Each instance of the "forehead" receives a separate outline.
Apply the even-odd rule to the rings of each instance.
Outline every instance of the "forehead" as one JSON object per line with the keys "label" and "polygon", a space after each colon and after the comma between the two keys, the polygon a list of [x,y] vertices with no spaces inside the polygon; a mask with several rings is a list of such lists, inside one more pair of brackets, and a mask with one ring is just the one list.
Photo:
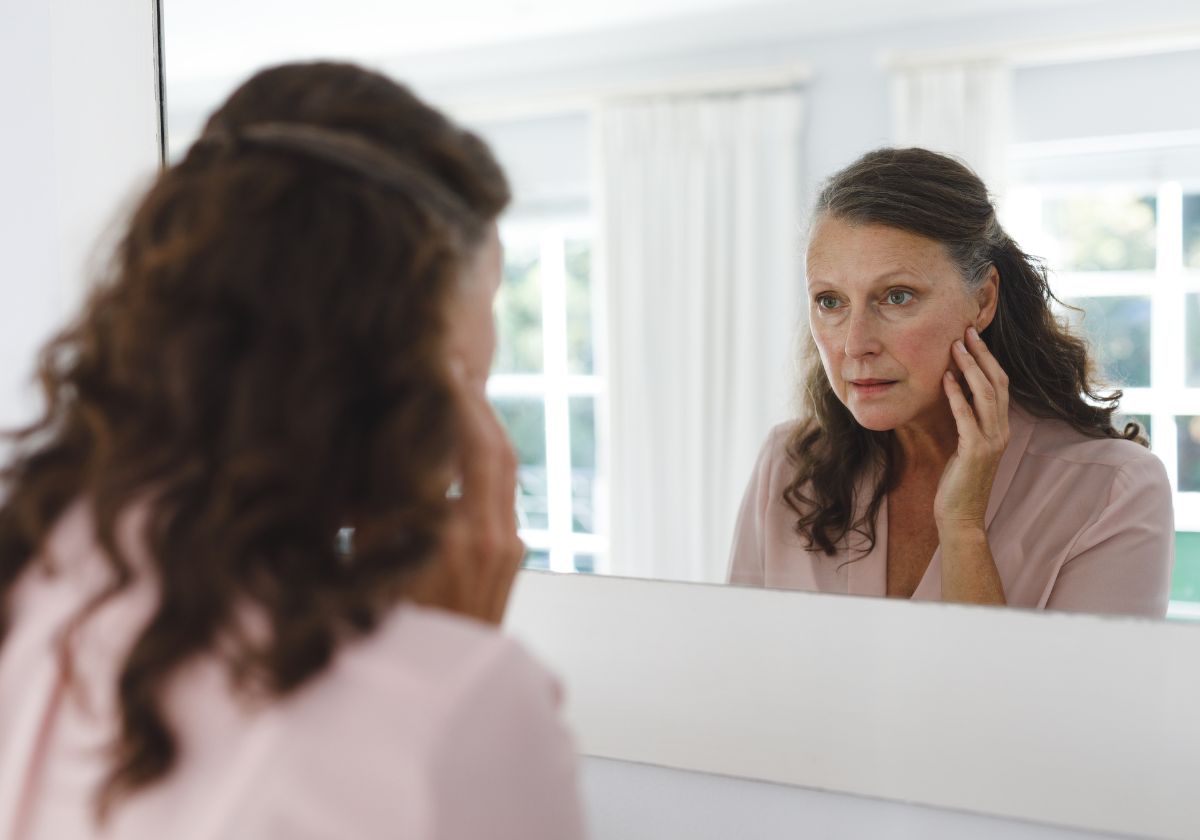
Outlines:
{"label": "forehead", "polygon": [[822,217],[815,223],[809,238],[806,261],[809,278],[831,281],[850,280],[868,281],[890,272],[905,271],[931,277],[958,274],[941,242],[908,231],[880,224],[855,224],[838,218]]}

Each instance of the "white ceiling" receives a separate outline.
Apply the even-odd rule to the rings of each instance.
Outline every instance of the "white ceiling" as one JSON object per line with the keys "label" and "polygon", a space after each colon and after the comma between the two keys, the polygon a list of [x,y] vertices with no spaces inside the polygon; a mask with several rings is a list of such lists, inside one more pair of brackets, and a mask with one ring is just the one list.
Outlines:
{"label": "white ceiling", "polygon": [[951,16],[962,16],[1083,3],[1089,0],[829,0],[547,0],[253,0],[164,0],[166,58],[173,80],[209,78],[268,63],[319,55],[333,55],[380,61],[413,55],[672,22],[706,28],[721,20],[736,20],[740,31],[760,20],[764,35],[783,30],[794,35],[877,26]]}

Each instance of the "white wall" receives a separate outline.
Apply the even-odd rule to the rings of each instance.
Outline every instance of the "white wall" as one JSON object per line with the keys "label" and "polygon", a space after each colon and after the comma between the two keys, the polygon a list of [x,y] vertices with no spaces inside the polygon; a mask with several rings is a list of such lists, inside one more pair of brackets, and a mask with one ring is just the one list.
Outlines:
{"label": "white wall", "polygon": [[[981,47],[1160,31],[1200,26],[1200,4],[1190,0],[1045,0],[1045,9],[1023,2],[1003,11],[933,17],[897,24],[864,18],[857,28],[815,32],[818,22],[789,9],[789,4],[748,2],[739,8],[665,22],[513,43],[373,60],[360,52],[349,57],[372,62],[481,128],[514,178],[518,210],[586,190],[589,164],[586,123],[578,111],[535,119],[516,119],[515,112],[564,95],[641,86],[656,81],[800,63],[810,68],[800,191],[807,204],[823,179],[865,151],[892,141],[888,75],[882,59],[887,53]],[[1192,79],[1198,57],[1185,56],[1122,59],[1093,65],[1025,68],[1016,73],[1014,135],[1017,141],[1126,132],[1131,124],[1150,130],[1200,127],[1200,109],[1187,106],[1187,86],[1163,91],[1146,79]],[[228,76],[187,76],[191,54],[212,50],[183,28],[186,17],[173,29],[167,8],[167,70],[173,149],[190,140],[203,118],[253,66]],[[505,118],[479,122],[479,111],[507,111]],[[172,54],[186,69],[172,70]]]}
{"label": "white wall", "polygon": [[586,211],[591,189],[591,122],[584,111],[531,118],[488,122],[472,126],[481,133],[503,163],[505,171],[514,187],[514,204],[509,213],[520,215],[554,212]]}
{"label": "white wall", "polygon": [[50,65],[51,25],[49,5],[5,0],[0,37],[0,99],[17,119],[8,124],[28,126],[28,130],[0,132],[0,182],[3,186],[3,197],[0,201],[0,254],[4,255],[4,268],[0,275],[0,416],[0,427],[26,419],[29,399],[21,384],[32,368],[32,349],[53,321],[54,301],[58,296],[57,245],[53,169],[53,113]]}
{"label": "white wall", "polygon": [[[803,147],[803,195],[810,199],[820,181],[867,150],[892,141],[888,70],[881,59],[888,53],[1080,39],[1088,36],[1171,30],[1200,24],[1200,4],[1186,0],[1146,0],[1133,5],[1121,0],[1090,0],[1038,10],[1020,8],[983,15],[947,17],[897,25],[864,26],[850,31],[806,35],[802,21],[778,18],[749,3],[744,11],[683,22],[564,37],[555,40],[399,59],[382,65],[450,109],[537,102],[570,92],[637,86],[652,81],[803,62],[813,71],[806,106],[807,135]],[[1073,137],[1095,129],[1110,134],[1125,120],[1143,119],[1155,129],[1163,122],[1163,101],[1181,106],[1169,112],[1190,126],[1200,119],[1200,110],[1187,107],[1184,89],[1160,93],[1137,80],[1168,70],[1171,78],[1189,78],[1193,58],[1109,61],[1097,70],[1067,67],[1018,73],[1018,93],[1062,91],[1068,96],[1040,96],[1017,122],[1023,140],[1071,131],[1071,105],[1090,117]],[[1094,93],[1080,97],[1080,85],[1091,85]]]}
{"label": "white wall", "polygon": [[1067,138],[1094,137],[1139,133],[1200,130],[1200,108],[1195,105],[1193,88],[1200,83],[1200,50],[1187,51],[1020,68],[1014,74],[1014,142],[1043,142]]}
{"label": "white wall", "polygon": [[152,175],[158,162],[152,3],[147,0],[38,0],[0,0],[0,99],[5,109],[4,131],[0,133],[0,252],[4,259],[0,283],[0,427],[30,421],[38,404],[30,384],[36,350],[77,308],[95,268],[90,265],[100,233],[109,227],[119,202]]}

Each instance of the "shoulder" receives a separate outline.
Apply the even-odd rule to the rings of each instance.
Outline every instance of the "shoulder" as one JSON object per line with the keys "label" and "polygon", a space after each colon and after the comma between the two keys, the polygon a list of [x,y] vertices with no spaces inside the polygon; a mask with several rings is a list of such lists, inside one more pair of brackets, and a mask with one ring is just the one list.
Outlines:
{"label": "shoulder", "polygon": [[398,689],[438,698],[442,706],[457,696],[474,691],[487,682],[515,683],[557,697],[556,681],[521,645],[492,626],[451,612],[406,603],[396,608],[372,636],[344,651],[339,657],[338,670],[355,682],[371,683],[376,690]]}
{"label": "shoulder", "polygon": [[[370,637],[339,651],[327,671],[278,710],[281,734],[269,762],[272,781],[261,797],[275,803],[293,799],[303,790],[312,814],[342,814],[340,836],[383,837],[405,826],[419,836],[525,838],[575,837],[573,829],[554,834],[528,830],[530,820],[571,825],[578,808],[574,774],[575,748],[559,714],[560,692],[556,679],[515,641],[489,625],[439,610],[401,604]],[[508,827],[491,835],[457,827],[470,815]],[[533,795],[521,787],[532,779],[540,788]],[[347,828],[346,811],[354,812],[354,825]]]}
{"label": "shoulder", "polygon": [[771,473],[776,472],[782,467],[790,463],[789,448],[794,436],[805,426],[805,421],[798,419],[793,419],[774,425],[766,436],[760,450],[757,469],[760,473],[765,471]]}
{"label": "shoulder", "polygon": [[1116,468],[1142,463],[1159,462],[1158,458],[1147,448],[1133,441],[1119,438],[1097,438],[1086,435],[1060,419],[1036,417],[1023,410],[1014,411],[1032,426],[1027,452],[1037,457],[1060,462],[1064,465],[1074,464],[1104,466]]}
{"label": "shoulder", "polygon": [[1147,448],[1133,441],[1117,438],[1096,438],[1086,435],[1065,422],[1057,419],[1035,417],[1021,410],[1021,421],[1032,425],[1025,457],[1032,459],[1044,468],[1060,474],[1074,474],[1094,476],[1106,475],[1111,478],[1110,488],[1115,491],[1136,488],[1170,494],[1169,482],[1163,462]]}
{"label": "shoulder", "polygon": [[793,436],[805,426],[807,421],[802,418],[792,418],[776,424],[768,432],[764,445],[784,449]]}
{"label": "shoulder", "polygon": [[574,743],[559,714],[561,694],[558,682],[515,641],[484,625],[440,611],[417,608],[410,618],[410,631],[419,624],[440,638],[442,657],[458,661],[434,667],[447,687],[431,720],[424,771],[431,799],[431,819],[438,837],[465,838],[489,837],[498,840],[571,840],[584,834],[576,786],[576,756]]}
{"label": "shoulder", "polygon": [[790,420],[778,424],[770,429],[761,446],[743,498],[743,516],[746,512],[746,505],[750,505],[761,513],[784,488],[791,484],[796,474],[796,468],[789,453],[790,445],[795,435],[803,426],[804,420]]}

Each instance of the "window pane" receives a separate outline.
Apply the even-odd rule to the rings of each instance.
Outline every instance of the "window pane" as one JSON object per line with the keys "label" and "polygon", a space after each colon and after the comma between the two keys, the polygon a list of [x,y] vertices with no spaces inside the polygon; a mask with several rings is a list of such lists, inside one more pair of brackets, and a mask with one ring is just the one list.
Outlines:
{"label": "window pane", "polygon": [[1190,532],[1175,532],[1175,564],[1172,571],[1170,599],[1174,601],[1193,602],[1200,602],[1200,533]]}
{"label": "window pane", "polygon": [[523,564],[523,568],[535,570],[549,570],[549,553],[545,551],[535,550],[527,550]]}
{"label": "window pane", "polygon": [[521,528],[544,529],[548,527],[545,415],[543,402],[537,398],[498,398],[492,401],[514,445],[519,460],[518,475],[517,512]]}
{"label": "window pane", "polygon": [[1109,192],[1046,199],[1043,209],[1043,225],[1048,239],[1044,256],[1052,270],[1066,271],[1154,270],[1156,259],[1156,199],[1151,197]]}
{"label": "window pane", "polygon": [[581,573],[591,574],[595,573],[595,556],[591,554],[577,553],[574,556],[574,567],[576,572]]}
{"label": "window pane", "polygon": [[594,514],[596,459],[595,424],[595,399],[591,397],[571,397],[570,402],[570,428],[573,530],[578,533],[595,533],[595,518]]}
{"label": "window pane", "polygon": [[1113,427],[1119,431],[1123,432],[1127,423],[1132,422],[1138,423],[1141,428],[1141,435],[1148,440],[1152,440],[1151,431],[1151,419],[1150,415],[1138,414],[1123,414],[1117,413],[1112,416]]}
{"label": "window pane", "polygon": [[1185,303],[1186,315],[1186,383],[1188,387],[1200,387],[1200,294],[1187,294]]}
{"label": "window pane", "polygon": [[1183,254],[1186,267],[1200,268],[1200,194],[1190,194],[1183,197],[1183,215],[1184,237]]}
{"label": "window pane", "polygon": [[593,314],[591,277],[591,243],[584,240],[570,240],[565,243],[567,298],[568,371],[573,374],[590,374],[594,373],[592,320]]}
{"label": "window pane", "polygon": [[1140,296],[1115,297],[1078,298],[1065,301],[1069,305],[1082,309],[1084,314],[1068,309],[1067,315],[1076,331],[1081,331],[1087,337],[1093,357],[1103,380],[1109,385],[1131,387],[1150,387],[1150,331],[1151,303],[1149,298]]}
{"label": "window pane", "polygon": [[542,370],[543,360],[540,261],[539,250],[514,248],[506,251],[503,281],[496,297],[495,309],[497,328],[497,350],[493,366],[493,373],[536,373]]}
{"label": "window pane", "polygon": [[1178,449],[1178,492],[1191,492],[1200,491],[1200,416],[1181,416],[1176,418]]}

